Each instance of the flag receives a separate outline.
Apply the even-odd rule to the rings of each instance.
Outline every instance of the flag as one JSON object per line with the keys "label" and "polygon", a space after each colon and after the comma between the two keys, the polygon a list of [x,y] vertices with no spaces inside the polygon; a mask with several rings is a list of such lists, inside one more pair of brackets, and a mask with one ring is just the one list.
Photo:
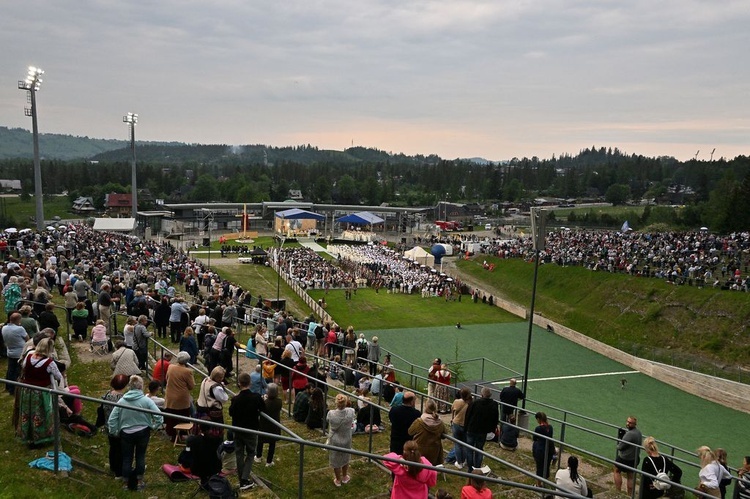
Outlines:
{"label": "flag", "polygon": [[626,220],[623,224],[621,230],[622,233],[628,232],[628,231],[632,230],[629,225],[628,221]]}

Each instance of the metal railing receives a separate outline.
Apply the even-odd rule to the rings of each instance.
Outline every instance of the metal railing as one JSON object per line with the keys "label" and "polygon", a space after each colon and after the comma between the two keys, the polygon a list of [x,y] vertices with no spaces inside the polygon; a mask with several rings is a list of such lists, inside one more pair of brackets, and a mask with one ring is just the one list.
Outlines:
{"label": "metal railing", "polygon": [[[463,471],[421,464],[354,449],[342,448],[328,444],[304,439],[280,423],[273,422],[291,436],[268,433],[192,417],[164,413],[143,408],[128,406],[126,409],[153,415],[165,416],[183,422],[208,426],[243,434],[251,434],[270,439],[299,445],[299,471],[297,481],[298,498],[304,498],[304,475],[305,465],[304,456],[306,447],[343,452],[379,463],[386,461],[433,470],[437,472],[464,478],[472,478],[471,474]],[[545,487],[540,487],[519,482],[491,477],[483,477],[486,482],[525,490],[538,493],[543,497],[552,491],[559,496],[574,498],[583,497],[559,488],[554,482],[537,476],[532,472],[508,462],[483,450],[477,449],[446,434],[446,439],[476,452],[528,477],[532,477],[542,483]],[[0,378],[0,382],[12,385],[17,388],[45,392],[54,398],[52,416],[54,420],[54,431],[53,472],[59,473],[60,433],[60,420],[57,397],[64,396],[97,404],[116,406],[121,403],[69,392],[54,388],[36,386]],[[569,448],[602,462],[614,464],[613,460],[592,453],[577,447],[569,446]],[[671,486],[690,492],[708,499],[712,496],[675,482],[670,482]],[[622,467],[628,471],[655,480],[655,476],[627,466]],[[545,438],[545,445],[562,445],[563,441],[552,438]],[[525,433],[529,431],[511,424]]]}

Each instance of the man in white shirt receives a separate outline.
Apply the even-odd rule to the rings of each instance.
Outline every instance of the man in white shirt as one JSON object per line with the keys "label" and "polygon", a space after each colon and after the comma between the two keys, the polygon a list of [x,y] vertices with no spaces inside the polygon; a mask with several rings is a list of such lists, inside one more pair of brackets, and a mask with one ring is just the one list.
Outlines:
{"label": "man in white shirt", "polygon": [[300,356],[303,351],[303,347],[299,341],[293,339],[291,335],[287,335],[286,338],[287,345],[286,343],[285,350],[291,351],[291,356],[295,363],[299,361]]}

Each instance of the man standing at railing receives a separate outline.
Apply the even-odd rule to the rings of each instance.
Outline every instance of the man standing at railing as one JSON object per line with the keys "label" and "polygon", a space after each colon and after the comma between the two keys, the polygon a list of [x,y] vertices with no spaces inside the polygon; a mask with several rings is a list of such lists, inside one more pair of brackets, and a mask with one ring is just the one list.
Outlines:
{"label": "man standing at railing", "polygon": [[624,465],[632,468],[636,468],[638,463],[638,453],[643,441],[643,437],[641,431],[636,427],[637,419],[633,416],[628,416],[626,423],[626,428],[619,429],[618,433],[618,437],[616,463],[614,469],[614,483],[618,493],[622,487],[622,475],[625,474],[627,481],[627,489],[628,495],[632,496],[635,479],[635,473],[619,465]]}
{"label": "man standing at railing", "polygon": [[413,438],[409,435],[408,430],[412,423],[421,416],[420,411],[415,408],[416,395],[412,392],[408,391],[403,394],[402,404],[392,408],[389,413],[389,419],[391,423],[390,452],[402,453],[404,444]]}
{"label": "man standing at railing", "polygon": [[514,377],[509,380],[509,386],[502,389],[499,397],[502,404],[501,417],[501,422],[507,422],[512,414],[516,411],[519,400],[525,398],[523,391],[516,387],[517,381]]}
{"label": "man standing at railing", "polygon": [[[241,373],[238,378],[240,392],[233,398],[228,412],[232,418],[232,425],[247,429],[258,430],[261,412],[265,412],[265,404],[261,396],[250,391],[251,382],[249,373]],[[250,480],[257,443],[258,435],[236,431],[234,436],[236,448],[237,471],[239,476],[240,490],[245,491],[253,488],[257,485]]]}

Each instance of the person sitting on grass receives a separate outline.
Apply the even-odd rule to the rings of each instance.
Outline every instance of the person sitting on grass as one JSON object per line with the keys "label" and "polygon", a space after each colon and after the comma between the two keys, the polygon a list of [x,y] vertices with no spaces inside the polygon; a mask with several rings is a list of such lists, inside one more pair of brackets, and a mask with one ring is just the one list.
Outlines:
{"label": "person sitting on grass", "polygon": [[162,387],[161,383],[157,380],[153,380],[149,382],[148,388],[148,392],[147,397],[151,399],[160,410],[164,410],[165,406],[165,402],[164,398],[160,397],[159,393]]}

